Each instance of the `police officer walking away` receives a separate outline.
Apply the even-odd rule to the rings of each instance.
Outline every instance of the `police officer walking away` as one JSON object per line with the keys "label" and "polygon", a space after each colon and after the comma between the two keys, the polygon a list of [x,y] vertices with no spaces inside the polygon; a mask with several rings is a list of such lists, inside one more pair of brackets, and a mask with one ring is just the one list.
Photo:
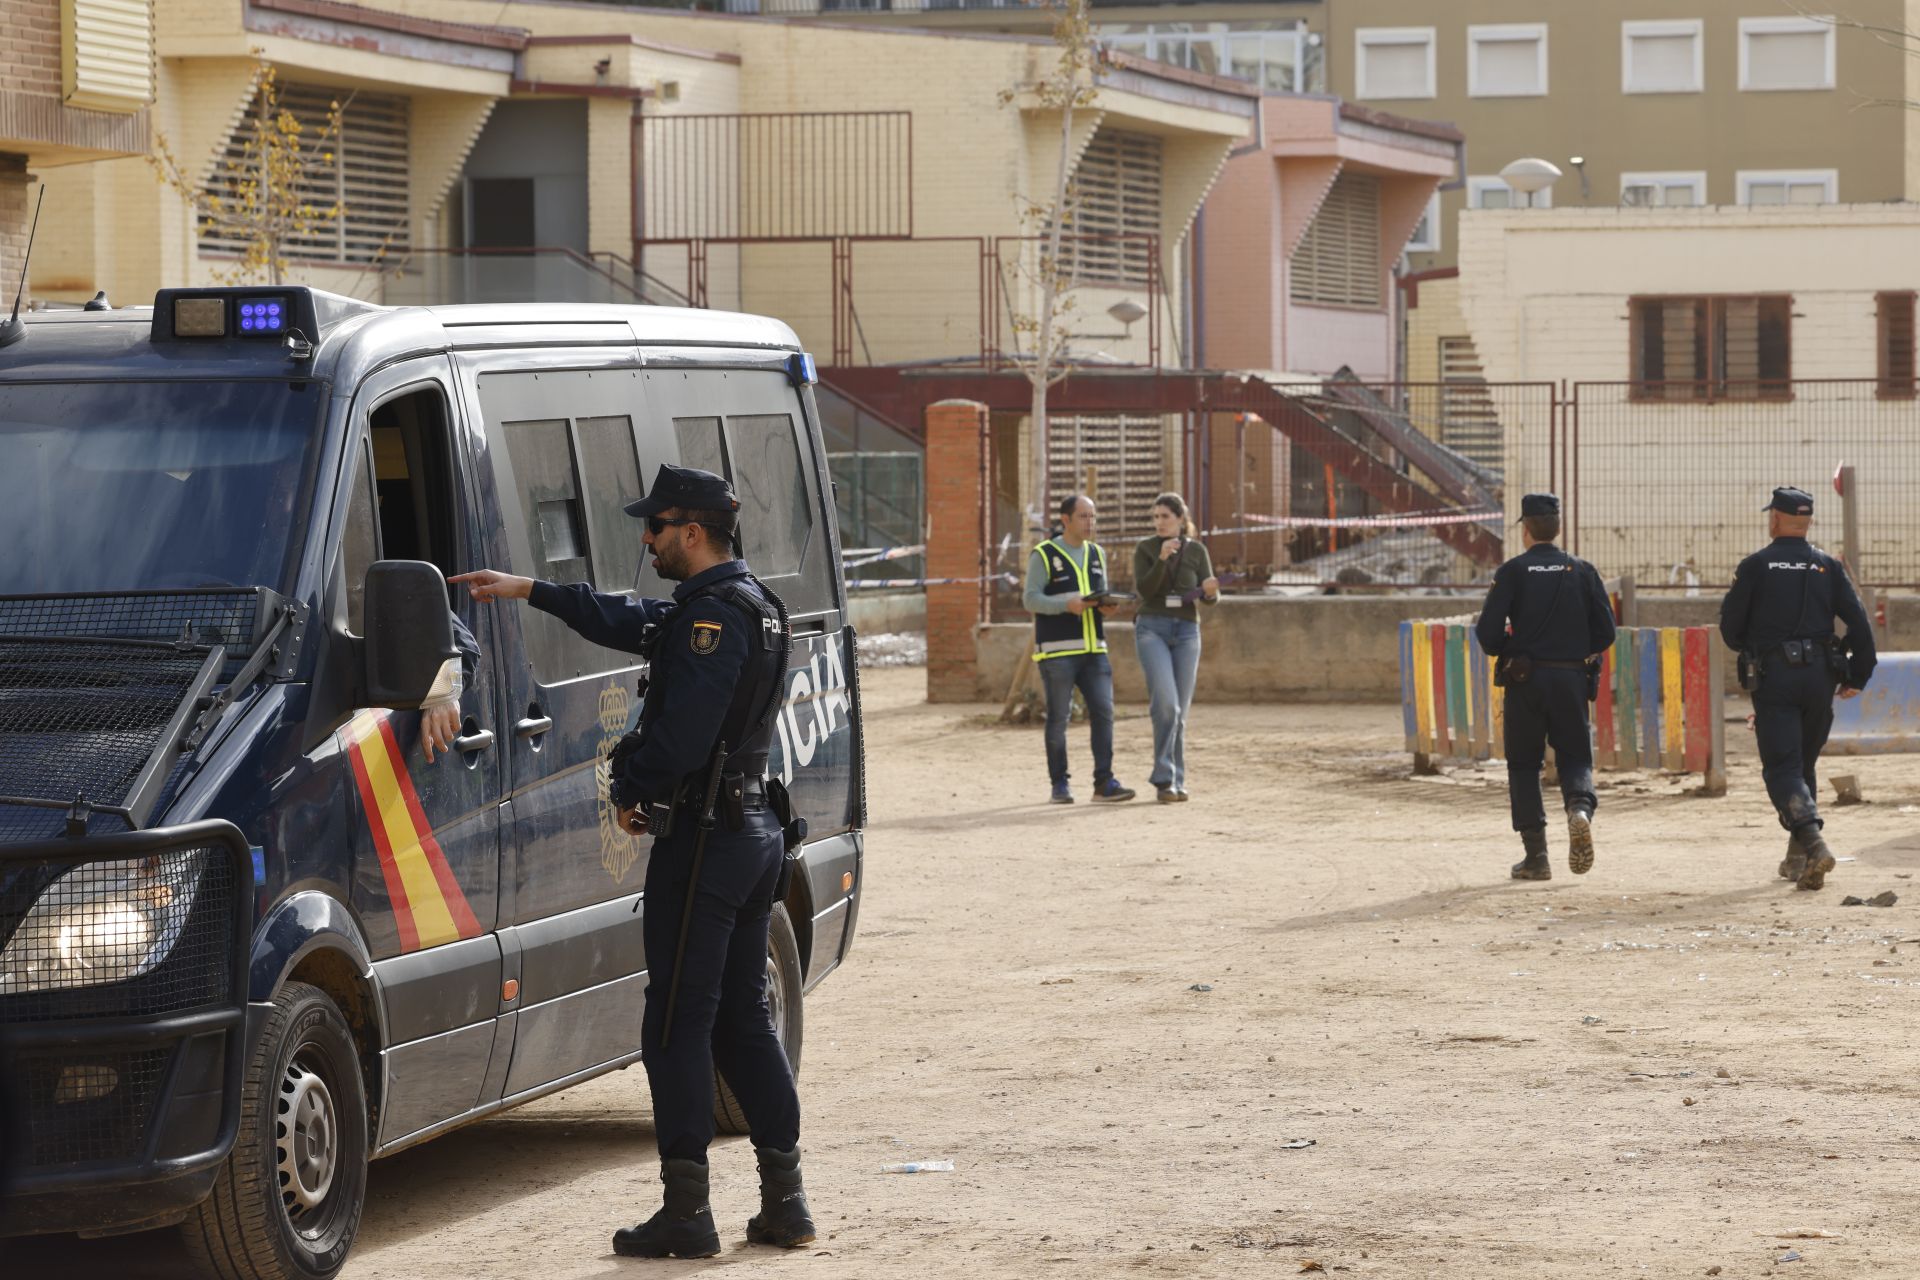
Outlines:
{"label": "police officer walking away", "polygon": [[651,657],[650,674],[638,728],[610,760],[610,796],[627,831],[656,834],[644,884],[644,946],[649,978],[641,1037],[665,1185],[664,1206],[645,1222],[614,1235],[615,1252],[636,1257],[707,1257],[721,1249],[708,1200],[707,1150],[713,1135],[713,1082],[716,1063],[747,1114],[760,1170],[762,1210],[747,1224],[749,1241],[795,1248],[816,1238],[799,1172],[799,1105],[793,1077],[771,1020],[767,997],[769,920],[783,870],[783,822],[771,807],[765,773],[773,719],[770,710],[781,701],[791,644],[784,607],[736,557],[738,501],[722,476],[666,464],[648,495],[625,510],[649,523],[645,538],[661,577],[678,582],[672,600],[632,599],[485,570],[458,576],[476,600],[525,599],[597,644]]}
{"label": "police officer walking away", "polygon": [[1524,553],[1507,561],[1497,571],[1475,631],[1484,650],[1497,658],[1494,681],[1504,689],[1504,742],[1513,828],[1523,837],[1524,859],[1510,869],[1513,879],[1551,880],[1541,779],[1547,743],[1554,748],[1569,831],[1569,868],[1575,875],[1588,872],[1595,859],[1591,822],[1597,805],[1588,714],[1590,666],[1615,642],[1615,623],[1603,583],[1594,567],[1553,545],[1560,532],[1560,501],[1554,494],[1528,494],[1521,501]]}
{"label": "police officer walking away", "polygon": [[[1864,688],[1878,662],[1871,627],[1843,563],[1813,546],[1806,537],[1812,519],[1813,497],[1799,488],[1777,487],[1766,507],[1771,543],[1742,561],[1722,605],[1720,627],[1725,643],[1740,654],[1741,685],[1750,692],[1765,786],[1790,842],[1777,874],[1805,890],[1819,890],[1836,861],[1824,838],[1816,801],[1816,764],[1832,725],[1834,696],[1853,698]],[[1834,638],[1835,617],[1846,623],[1845,641]]]}

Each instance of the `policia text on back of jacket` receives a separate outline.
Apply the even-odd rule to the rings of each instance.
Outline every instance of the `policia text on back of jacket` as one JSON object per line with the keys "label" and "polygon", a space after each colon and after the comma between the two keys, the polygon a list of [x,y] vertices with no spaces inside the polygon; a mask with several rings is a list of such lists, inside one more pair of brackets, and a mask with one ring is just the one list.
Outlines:
{"label": "policia text on back of jacket", "polygon": [[[640,718],[640,656],[589,641],[546,612],[481,606],[443,580],[484,565],[617,598],[671,594],[642,556],[647,524],[622,513],[664,463],[714,473],[738,493],[743,558],[788,608],[790,667],[765,743],[766,766],[811,828],[786,894],[770,904],[762,954],[739,959],[767,982],[774,1033],[790,1068],[800,1063],[803,996],[840,963],[855,932],[864,845],[858,692],[810,362],[781,322],[702,310],[593,306],[384,308],[285,286],[163,291],[152,308],[38,314],[0,355],[0,523],[12,551],[0,568],[0,885],[0,1068],[24,1097],[25,1140],[0,1201],[0,1234],[181,1226],[204,1275],[326,1278],[344,1265],[362,1217],[368,1161],[642,1058],[647,935],[683,907],[645,894],[657,837],[622,829],[607,790],[607,755]],[[449,749],[426,762],[420,711],[456,648],[450,607],[476,640]],[[715,1079],[713,1121],[743,1133],[742,1098]],[[552,1247],[589,1258],[606,1251],[600,1232]],[[608,1198],[606,1229],[634,1221],[636,1204]],[[750,628],[728,617],[719,649]],[[84,929],[105,911],[126,928]]]}
{"label": "policia text on back of jacket", "polygon": [[1512,825],[1523,839],[1524,859],[1510,870],[1515,879],[1551,879],[1541,778],[1547,744],[1553,745],[1569,832],[1569,869],[1579,875],[1591,870],[1595,855],[1592,826],[1597,805],[1588,717],[1593,659],[1613,645],[1616,623],[1602,582],[1594,567],[1554,546],[1560,527],[1560,502],[1553,494],[1528,494],[1521,500],[1524,553],[1505,562],[1497,571],[1475,631],[1484,650],[1497,658],[1495,683],[1501,684]]}
{"label": "policia text on back of jacket", "polygon": [[[1751,694],[1757,743],[1767,792],[1790,842],[1777,874],[1805,890],[1819,890],[1837,862],[1825,839],[1817,803],[1816,764],[1833,722],[1833,698],[1855,696],[1870,680],[1877,658],[1872,628],[1843,563],[1808,542],[1814,504],[1811,495],[1797,487],[1776,488],[1765,508],[1770,543],[1741,562],[1722,606],[1720,626],[1726,645],[1738,652],[1742,687]],[[1836,619],[1846,627],[1845,638],[1836,638]]]}

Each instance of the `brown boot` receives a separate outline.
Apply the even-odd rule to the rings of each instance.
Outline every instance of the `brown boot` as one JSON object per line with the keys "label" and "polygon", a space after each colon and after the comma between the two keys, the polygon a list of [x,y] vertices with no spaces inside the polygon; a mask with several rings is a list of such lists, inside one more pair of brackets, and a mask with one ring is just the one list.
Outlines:
{"label": "brown boot", "polygon": [[1544,881],[1552,879],[1545,828],[1521,832],[1525,853],[1524,860],[1511,867],[1511,878],[1518,880]]}
{"label": "brown boot", "polygon": [[1787,854],[1777,869],[1778,878],[1797,883],[1805,869],[1806,855],[1802,847],[1797,833],[1790,833]]}
{"label": "brown boot", "polygon": [[1800,890],[1816,891],[1824,887],[1824,876],[1835,868],[1836,860],[1826,843],[1818,827],[1805,827],[1797,833],[1798,840],[1804,852],[1805,860],[1796,884]]}

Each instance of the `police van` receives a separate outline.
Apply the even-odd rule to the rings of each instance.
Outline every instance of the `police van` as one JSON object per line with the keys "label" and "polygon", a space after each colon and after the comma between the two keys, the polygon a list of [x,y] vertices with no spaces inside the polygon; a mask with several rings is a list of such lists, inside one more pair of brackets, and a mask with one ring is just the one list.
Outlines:
{"label": "police van", "polygon": [[[478,607],[444,578],[483,566],[611,591],[667,596],[623,507],[666,461],[726,474],[739,494],[745,558],[791,611],[795,655],[770,761],[809,824],[803,869],[774,913],[768,960],[772,1014],[791,1063],[800,1064],[803,997],[846,956],[860,903],[865,799],[857,669],[809,357],[779,321],[700,310],[538,304],[387,309],[301,287],[163,290],[152,307],[33,315],[0,350],[0,1053],[0,1235],[138,1230],[175,1224],[206,1271],[229,1277],[328,1277],[343,1264],[361,1218],[370,1160],[638,1060],[643,999],[642,912],[680,907],[640,901],[650,841],[618,828],[606,799],[606,753],[638,719],[636,658],[592,645],[537,610]],[[480,644],[452,750],[427,762],[417,712],[449,656],[456,614]],[[715,1104],[722,1131],[745,1131],[723,1080]]]}

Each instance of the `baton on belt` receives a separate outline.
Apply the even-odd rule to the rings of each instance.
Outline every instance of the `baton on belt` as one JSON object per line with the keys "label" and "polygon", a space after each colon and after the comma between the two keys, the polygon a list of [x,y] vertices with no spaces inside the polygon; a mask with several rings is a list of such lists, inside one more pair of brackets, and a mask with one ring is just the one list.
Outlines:
{"label": "baton on belt", "polygon": [[665,1049],[670,1042],[674,1016],[694,902],[706,847],[716,820],[717,798],[728,753],[727,744],[721,741],[716,747],[699,818],[691,863],[690,877],[685,896],[669,987],[660,1048]]}

